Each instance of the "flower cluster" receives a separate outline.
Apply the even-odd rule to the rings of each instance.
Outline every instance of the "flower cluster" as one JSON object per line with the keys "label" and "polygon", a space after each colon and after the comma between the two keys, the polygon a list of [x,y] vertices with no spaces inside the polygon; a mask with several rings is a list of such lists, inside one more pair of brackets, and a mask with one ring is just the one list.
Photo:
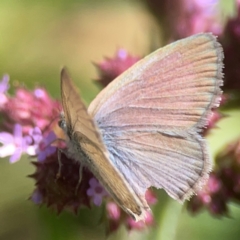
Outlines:
{"label": "flower cluster", "polygon": [[181,0],[177,1],[171,0],[143,0],[143,1],[154,16],[158,22],[161,29],[164,33],[163,38],[171,41],[186,37],[201,32],[211,32],[218,36],[222,32],[222,27],[219,20],[218,14],[219,12],[218,5],[219,0]]}
{"label": "flower cluster", "polygon": [[43,161],[32,162],[36,169],[35,173],[28,176],[35,180],[36,184],[36,188],[31,196],[31,200],[37,204],[44,204],[54,209],[59,213],[63,210],[68,210],[72,211],[77,214],[79,207],[84,206],[90,207],[90,199],[87,194],[87,191],[91,188],[90,181],[93,177],[93,176],[87,169],[83,169],[82,174],[82,179],[81,184],[78,184],[79,178],[79,170],[80,166],[79,162],[69,158],[63,153],[59,152],[59,153],[56,152],[45,158]]}
{"label": "flower cluster", "polygon": [[[50,143],[54,141],[56,137],[52,129],[53,129],[57,119],[60,107],[60,103],[57,101],[52,99],[45,90],[41,88],[37,88],[33,91],[29,91],[26,89],[20,87],[16,89],[14,96],[10,96],[7,91],[9,88],[9,76],[5,75],[0,83],[1,101],[0,111],[1,113],[2,119],[0,123],[0,142],[2,145],[0,148],[0,157],[5,157],[10,156],[10,162],[12,163],[18,161],[23,153],[25,153],[31,156],[37,156],[41,158],[45,155],[50,155],[56,151],[56,147],[50,146]],[[46,145],[44,148],[41,146]]]}
{"label": "flower cluster", "polygon": [[[68,157],[65,141],[62,139],[63,133],[57,124],[62,107],[60,102],[51,98],[44,88],[37,88],[32,91],[21,87],[16,87],[14,96],[8,95],[9,83],[9,76],[5,75],[0,82],[0,98],[1,104],[0,112],[3,116],[0,125],[0,142],[2,145],[0,148],[0,157],[5,157],[10,156],[9,161],[13,163],[21,159],[22,153],[38,160],[32,162],[36,169],[34,173],[29,175],[35,182],[35,188],[30,198],[35,204],[48,206],[55,210],[59,213],[64,210],[69,210],[77,214],[79,209],[83,206],[89,207],[93,204],[100,207],[105,200],[106,204],[105,214],[108,220],[107,229],[109,233],[117,229],[122,223],[129,229],[142,229],[153,224],[153,217],[151,213],[147,214],[145,222],[142,221],[137,223],[129,216],[117,205],[113,201],[105,190],[89,170],[84,167],[80,174],[80,162]],[[117,60],[121,54],[123,66],[119,68],[124,71],[126,67],[132,65],[134,57],[132,57],[125,52],[127,62],[124,64],[123,57],[124,50],[118,51]],[[153,204],[157,201],[154,194],[149,190],[146,194],[149,204]],[[111,59],[107,59],[114,73],[114,64],[111,63]],[[122,72],[118,69],[119,74]],[[115,57],[112,61],[116,61]]]}
{"label": "flower cluster", "polygon": [[[135,222],[135,220],[120,209],[120,208],[115,202],[111,201],[110,200],[107,204],[107,216],[109,220],[109,227],[108,231],[111,232],[117,230],[121,223],[122,224],[123,224],[130,230],[134,229],[141,230],[147,227],[148,226],[153,226],[154,224],[154,220],[153,216],[151,212],[146,212],[145,221],[143,221]],[[145,195],[147,201],[149,205],[153,205],[157,203],[157,199],[156,196],[152,190],[148,190]]]}
{"label": "flower cluster", "polygon": [[223,30],[223,32],[220,36],[220,39],[224,49],[225,59],[224,63],[225,65],[225,78],[224,89],[227,90],[240,90],[240,68],[239,70],[240,62],[240,29],[240,1],[237,1],[236,8],[237,12],[236,16],[229,18]]}
{"label": "flower cluster", "polygon": [[206,208],[212,215],[216,216],[229,215],[228,207],[227,203],[231,201],[236,202],[240,202],[240,139],[230,145],[220,153],[218,155],[216,158],[216,166],[214,170],[211,174],[208,182],[206,186],[189,202],[188,207],[189,211],[193,213],[198,213],[201,209]]}

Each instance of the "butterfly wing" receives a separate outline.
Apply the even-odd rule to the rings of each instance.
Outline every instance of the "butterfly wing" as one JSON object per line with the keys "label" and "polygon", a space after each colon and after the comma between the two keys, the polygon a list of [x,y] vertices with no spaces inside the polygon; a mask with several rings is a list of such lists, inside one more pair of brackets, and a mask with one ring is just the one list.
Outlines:
{"label": "butterfly wing", "polygon": [[122,175],[116,168],[109,159],[109,155],[102,141],[101,137],[92,117],[88,114],[87,110],[66,70],[64,68],[61,73],[61,93],[64,116],[61,124],[66,133],[69,138],[68,149],[69,153],[77,160],[89,168],[115,200],[124,210],[130,214],[137,220],[143,219],[145,210],[148,209],[147,204],[143,205],[143,201],[141,201],[131,188]]}
{"label": "butterfly wing", "polygon": [[96,98],[89,107],[88,111],[95,119],[102,134],[103,140],[109,152],[111,160],[116,168],[122,173],[138,196],[142,199],[147,188],[151,186],[165,189],[169,195],[180,201],[187,199],[207,180],[211,166],[206,143],[199,133],[206,124],[212,108],[218,107],[221,94],[220,86],[222,85],[223,52],[220,45],[212,34],[204,33],[180,40],[154,52],[136,64],[108,85]]}

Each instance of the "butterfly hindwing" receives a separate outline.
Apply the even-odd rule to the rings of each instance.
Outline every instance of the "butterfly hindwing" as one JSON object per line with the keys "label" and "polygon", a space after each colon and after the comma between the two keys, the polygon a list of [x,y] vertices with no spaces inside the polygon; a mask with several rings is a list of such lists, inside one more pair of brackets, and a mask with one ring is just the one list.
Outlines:
{"label": "butterfly hindwing", "polygon": [[210,159],[205,141],[200,134],[203,127],[207,124],[207,120],[211,113],[211,109],[218,106],[221,94],[223,59],[223,53],[220,45],[212,34],[203,33],[176,42],[154,52],[136,64],[108,85],[96,98],[89,107],[88,111],[95,119],[101,132],[104,143],[109,152],[111,160],[116,168],[123,174],[138,196],[144,196],[146,189],[151,186],[158,188],[163,188],[174,198],[182,201],[190,197],[206,180],[211,167]]}

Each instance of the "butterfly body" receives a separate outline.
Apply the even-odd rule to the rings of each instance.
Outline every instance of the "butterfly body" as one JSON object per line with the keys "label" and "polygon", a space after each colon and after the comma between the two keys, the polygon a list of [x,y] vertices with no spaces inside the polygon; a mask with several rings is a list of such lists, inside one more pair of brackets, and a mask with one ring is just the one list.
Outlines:
{"label": "butterfly body", "polygon": [[176,42],[156,51],[143,59],[113,81],[104,89],[100,92],[87,109],[83,103],[77,91],[65,69],[62,70],[61,87],[64,116],[62,123],[62,127],[69,138],[68,144],[70,152],[76,160],[80,161],[89,168],[119,205],[137,220],[144,219],[145,211],[149,209],[148,205],[145,199],[145,191],[150,187],[162,188],[172,197],[181,202],[187,199],[201,187],[206,182],[211,166],[211,162],[206,142],[202,137],[200,133],[206,125],[212,109],[218,106],[221,94],[223,58],[222,48],[213,35],[208,33],[202,33]]}

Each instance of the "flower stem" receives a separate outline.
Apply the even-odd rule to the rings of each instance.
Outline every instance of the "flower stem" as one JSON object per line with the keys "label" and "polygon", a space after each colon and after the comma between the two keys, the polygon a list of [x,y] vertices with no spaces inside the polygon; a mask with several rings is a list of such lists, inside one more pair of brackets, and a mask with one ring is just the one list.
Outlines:
{"label": "flower stem", "polygon": [[155,215],[156,225],[155,231],[153,231],[153,234],[150,239],[163,240],[174,240],[175,238],[179,217],[181,213],[182,207],[183,206],[165,194],[161,194],[159,203],[154,210]]}

